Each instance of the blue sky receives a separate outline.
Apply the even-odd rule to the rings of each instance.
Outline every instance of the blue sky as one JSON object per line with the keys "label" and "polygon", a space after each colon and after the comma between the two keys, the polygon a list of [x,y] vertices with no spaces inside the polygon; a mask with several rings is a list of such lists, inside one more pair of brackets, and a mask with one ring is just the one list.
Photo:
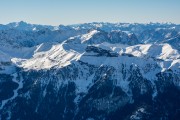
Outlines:
{"label": "blue sky", "polygon": [[62,24],[71,24],[91,22],[128,22],[132,23],[136,22],[140,23],[157,22],[169,22],[176,23],[180,24],[180,0],[0,0],[0,24],[5,24],[11,22],[21,21],[25,21],[30,23],[41,24],[57,25]]}

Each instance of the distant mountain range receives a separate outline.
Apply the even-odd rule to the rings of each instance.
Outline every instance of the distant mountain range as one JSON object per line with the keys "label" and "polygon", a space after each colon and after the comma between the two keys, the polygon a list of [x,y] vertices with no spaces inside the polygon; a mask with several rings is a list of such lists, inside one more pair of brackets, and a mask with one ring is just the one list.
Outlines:
{"label": "distant mountain range", "polygon": [[132,24],[128,23],[88,23],[63,26],[65,25],[54,26],[28,24],[22,21],[20,22],[15,22],[4,25],[0,24],[0,115],[0,119],[5,120],[72,120],[163,120],[180,120],[180,76],[180,25],[169,23],[154,23],[142,24],[136,23]]}

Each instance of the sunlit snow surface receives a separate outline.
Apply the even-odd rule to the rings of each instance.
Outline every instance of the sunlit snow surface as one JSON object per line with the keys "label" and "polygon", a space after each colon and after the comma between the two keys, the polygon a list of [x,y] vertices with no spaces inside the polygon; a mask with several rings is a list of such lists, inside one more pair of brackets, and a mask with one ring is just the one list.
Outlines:
{"label": "sunlit snow surface", "polygon": [[[98,66],[103,65],[112,66],[116,68],[122,63],[128,66],[133,65],[139,67],[144,76],[149,79],[153,76],[158,72],[167,70],[172,69],[175,73],[179,72],[180,56],[179,51],[167,43],[154,43],[142,44],[128,45],[128,43],[122,44],[123,41],[119,41],[119,39],[126,40],[128,36],[133,32],[137,32],[141,30],[135,30],[132,28],[126,36],[127,31],[125,32],[118,31],[119,28],[129,27],[130,24],[117,24],[95,23],[84,25],[65,26],[61,25],[57,27],[49,26],[44,26],[32,25],[21,22],[19,23],[13,23],[9,26],[15,28],[15,31],[11,30],[7,30],[7,34],[11,36],[7,36],[2,33],[2,41],[0,49],[0,60],[2,65],[5,62],[13,62],[9,65],[4,66],[0,72],[7,71],[11,71],[10,67],[14,66],[18,66],[28,70],[32,69],[37,70],[56,68],[62,68],[76,62],[80,61],[85,62],[89,64]],[[24,47],[24,39],[20,40],[22,45],[17,47],[17,44],[6,41],[5,39],[16,39],[20,35],[24,36],[29,40],[33,38],[31,34],[35,34],[35,38],[36,40],[33,46]],[[86,50],[87,46],[92,46],[113,52],[119,55],[116,57],[109,57],[105,55],[98,56],[99,53],[93,52],[94,51],[88,52]],[[167,29],[161,28],[158,28],[154,31],[149,32],[160,32]],[[112,43],[107,41],[106,39],[112,39],[120,43]],[[100,30],[94,29],[98,26],[106,32]],[[149,70],[145,70],[147,66],[151,66]],[[171,27],[166,30],[171,31],[176,28],[171,29]],[[166,38],[172,34],[167,33]],[[37,30],[38,34],[32,33]],[[107,34],[110,30],[112,34]],[[138,25],[143,27],[147,25]],[[158,24],[156,26],[160,25],[162,24]],[[91,28],[88,32],[87,30]],[[18,46],[19,44],[17,40]],[[23,30],[25,31],[18,31]]]}
{"label": "sunlit snow surface", "polygon": [[[48,49],[44,48],[45,45],[41,45],[37,47],[37,49],[31,48],[35,50],[33,51],[35,52],[31,52],[31,57],[27,59],[19,57],[17,58],[14,57],[10,60],[14,63],[26,69],[34,69],[38,70],[45,69],[49,69],[53,67],[55,67],[59,68],[64,67],[72,63],[73,62],[80,60],[87,63],[95,65],[101,65],[101,64],[115,67],[119,64],[122,63],[129,65],[135,64],[136,65],[142,67],[146,65],[147,63],[152,64],[158,63],[161,70],[169,69],[172,68],[178,70],[179,65],[180,61],[179,59],[180,55],[177,50],[173,49],[170,45],[166,44],[156,45],[157,44],[138,45],[132,46],[120,45],[116,45],[104,43],[97,45],[97,44],[93,46],[98,46],[98,48],[101,48],[113,51],[119,54],[119,56],[118,57],[96,56],[96,53],[91,52],[91,53],[86,52],[85,49],[88,45],[84,44],[72,44],[64,42],[65,43],[53,45],[52,44],[51,49],[47,44]],[[127,54],[134,55],[129,57],[128,55],[125,54]]]}

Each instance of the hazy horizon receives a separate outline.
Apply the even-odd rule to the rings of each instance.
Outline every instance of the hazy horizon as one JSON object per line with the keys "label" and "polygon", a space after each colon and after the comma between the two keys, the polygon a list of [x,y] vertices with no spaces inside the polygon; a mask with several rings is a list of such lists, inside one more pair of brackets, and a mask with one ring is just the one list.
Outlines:
{"label": "hazy horizon", "polygon": [[7,24],[13,22],[25,21],[25,22],[33,24],[56,25],[64,24],[65,25],[85,23],[99,22],[120,23],[151,23],[149,22],[157,23],[155,22],[162,23],[171,23],[180,24],[180,18],[179,14],[180,10],[180,0],[153,0],[149,1],[145,0],[112,0],[97,0],[86,1],[84,0],[75,0],[77,1],[69,0],[25,0],[27,1],[21,0],[14,0],[16,1],[8,0],[5,1],[0,1],[1,5],[0,12],[1,15],[0,24]]}
{"label": "hazy horizon", "polygon": [[15,23],[24,22],[28,24],[41,25],[53,26],[66,25],[73,25],[84,24],[88,23],[86,24],[91,23],[104,23],[117,24],[115,23],[119,24],[117,23],[128,24],[152,24],[150,23],[155,24],[157,23],[158,24],[173,24],[180,25],[180,24],[176,23],[168,22],[150,22],[144,23],[140,22],[142,23],[138,22],[133,22],[135,23],[131,22],[103,22],[105,21],[99,22],[94,21],[96,22],[88,22],[76,23],[72,24],[74,23],[70,24],[63,24],[61,23],[57,25],[45,24],[37,23],[33,23],[21,20],[22,21],[14,21],[7,23],[0,23],[2,25],[7,25],[11,23]]}

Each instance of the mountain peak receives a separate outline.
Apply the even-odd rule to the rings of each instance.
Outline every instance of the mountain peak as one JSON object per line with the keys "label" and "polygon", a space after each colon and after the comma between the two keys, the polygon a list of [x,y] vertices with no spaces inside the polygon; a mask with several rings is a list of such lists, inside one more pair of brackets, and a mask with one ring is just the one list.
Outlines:
{"label": "mountain peak", "polygon": [[14,27],[25,26],[29,24],[23,21],[19,21],[21,22],[13,22],[6,25],[10,27]]}

